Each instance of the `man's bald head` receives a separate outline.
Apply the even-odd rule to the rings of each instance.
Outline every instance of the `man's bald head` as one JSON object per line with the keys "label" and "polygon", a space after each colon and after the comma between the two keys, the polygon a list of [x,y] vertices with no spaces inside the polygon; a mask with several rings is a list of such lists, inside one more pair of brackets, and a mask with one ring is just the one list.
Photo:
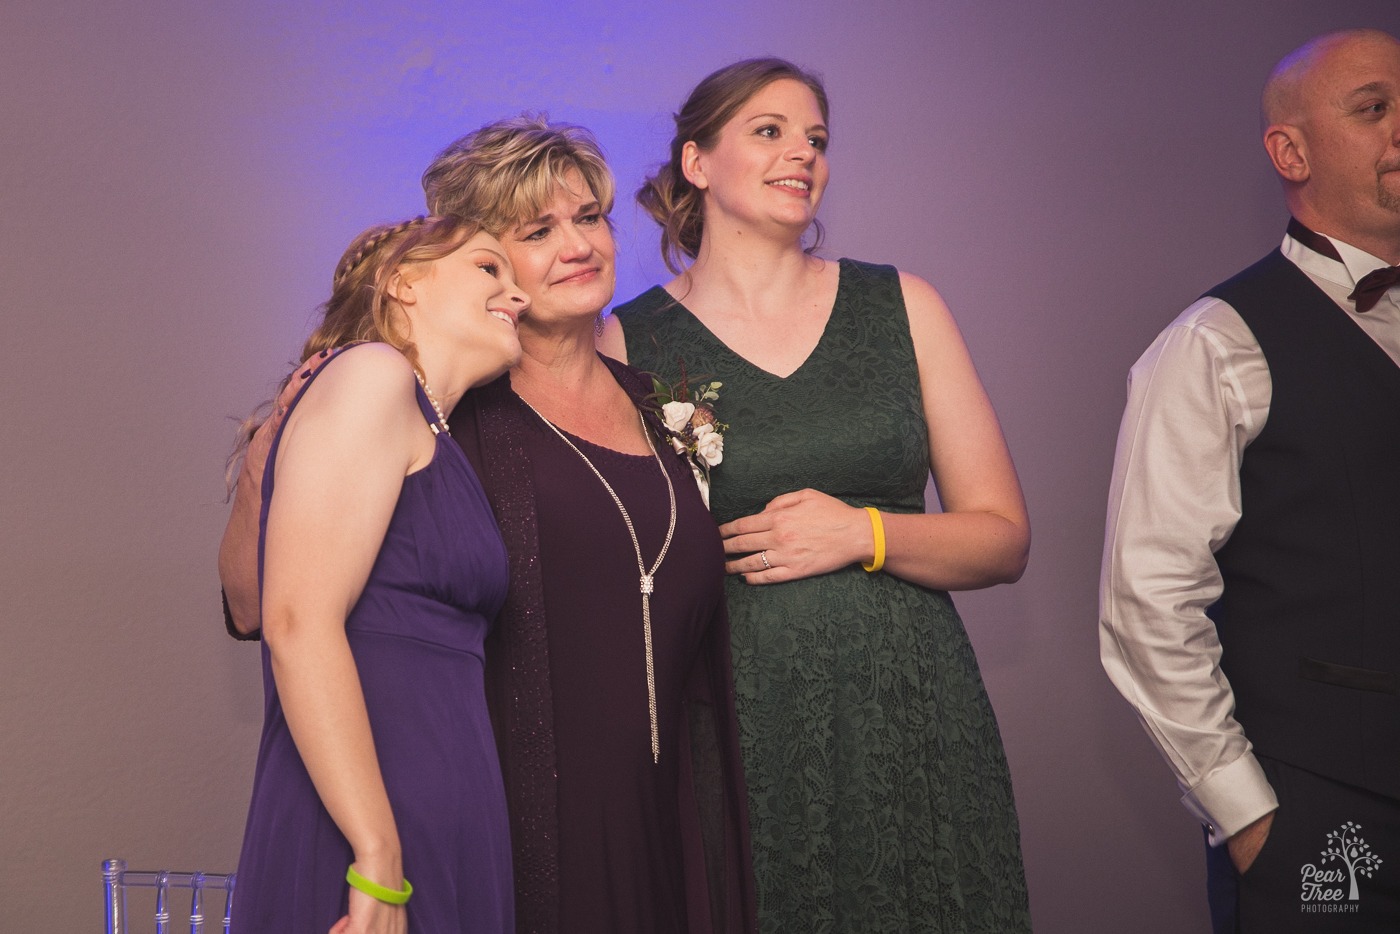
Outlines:
{"label": "man's bald head", "polygon": [[1383,31],[1374,29],[1350,29],[1325,34],[1310,40],[1281,59],[1271,72],[1264,86],[1261,103],[1262,122],[1264,127],[1280,124],[1301,124],[1306,118],[1308,92],[1316,83],[1312,79],[1356,43],[1376,43],[1400,45],[1400,41]]}
{"label": "man's bald head", "polygon": [[1266,84],[1261,103],[1264,145],[1281,180],[1291,214],[1308,227],[1395,263],[1400,257],[1400,40],[1380,30],[1358,29],[1325,34],[1309,41],[1277,63]]}

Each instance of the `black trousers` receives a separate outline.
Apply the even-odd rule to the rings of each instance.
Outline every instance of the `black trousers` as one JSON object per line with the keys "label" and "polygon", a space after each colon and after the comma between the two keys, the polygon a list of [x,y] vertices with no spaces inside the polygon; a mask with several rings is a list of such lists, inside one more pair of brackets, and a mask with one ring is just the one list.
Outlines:
{"label": "black trousers", "polygon": [[1225,847],[1207,847],[1208,890],[1214,934],[1269,934],[1353,932],[1400,932],[1400,801],[1345,785],[1261,756],[1259,760],[1280,801],[1270,833],[1258,857],[1245,874],[1237,873]]}

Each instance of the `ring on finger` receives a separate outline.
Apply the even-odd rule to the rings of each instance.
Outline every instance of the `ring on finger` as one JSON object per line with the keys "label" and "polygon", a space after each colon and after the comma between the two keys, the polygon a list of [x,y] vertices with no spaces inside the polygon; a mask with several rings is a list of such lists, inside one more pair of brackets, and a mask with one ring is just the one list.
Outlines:
{"label": "ring on finger", "polygon": [[762,550],[759,554],[760,559],[763,565],[764,570],[771,570],[772,566],[768,559],[766,550]]}

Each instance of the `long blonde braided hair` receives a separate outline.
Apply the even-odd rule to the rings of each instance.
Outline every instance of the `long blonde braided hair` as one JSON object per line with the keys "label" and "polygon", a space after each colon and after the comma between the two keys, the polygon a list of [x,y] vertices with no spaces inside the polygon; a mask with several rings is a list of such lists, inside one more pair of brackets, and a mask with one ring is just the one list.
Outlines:
{"label": "long blonde braided hair", "polygon": [[[483,227],[477,220],[455,216],[421,216],[398,223],[375,225],[362,232],[349,245],[335,268],[330,298],[322,305],[322,318],[304,344],[299,361],[303,362],[322,351],[356,342],[380,341],[396,348],[417,368],[416,350],[406,330],[406,321],[390,291],[395,273],[406,265],[429,262],[449,255]],[[238,427],[234,448],[226,466],[226,482],[231,493],[244,454],[254,433],[271,413],[272,400],[257,407]],[[291,378],[291,374],[278,385],[278,396]]]}

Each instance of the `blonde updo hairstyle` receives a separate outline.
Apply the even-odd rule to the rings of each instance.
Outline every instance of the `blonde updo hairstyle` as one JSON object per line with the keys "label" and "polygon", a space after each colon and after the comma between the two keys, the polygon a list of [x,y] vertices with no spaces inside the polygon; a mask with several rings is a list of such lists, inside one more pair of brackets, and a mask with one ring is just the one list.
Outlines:
{"label": "blonde updo hairstyle", "polygon": [[[368,340],[386,343],[401,352],[417,370],[417,354],[406,328],[407,322],[391,292],[395,272],[449,255],[484,227],[479,220],[455,216],[422,216],[399,223],[373,226],[355,237],[336,266],[330,298],[323,304],[321,320],[306,341],[299,359],[304,362],[320,352]],[[260,406],[240,424],[225,475],[231,489],[250,439],[271,411],[271,401]],[[295,374],[295,370],[278,386],[278,396]]]}
{"label": "blonde updo hairstyle", "polygon": [[596,139],[586,128],[566,123],[550,123],[546,114],[526,114],[490,123],[453,142],[433,160],[421,178],[429,210],[438,215],[479,216],[487,231],[497,236],[522,222],[541,215],[570,170],[577,170],[607,216],[614,204],[615,182]]}
{"label": "blonde updo hairstyle", "polygon": [[[701,150],[709,151],[716,145],[720,131],[747,101],[767,85],[788,78],[802,83],[814,93],[824,122],[829,122],[828,98],[820,78],[781,58],[757,58],[740,61],[711,73],[696,86],[678,113],[673,115],[676,131],[670,145],[670,159],[636,191],[636,200],[661,227],[661,254],[669,270],[678,275],[698,254],[703,235],[703,192],[689,182],[682,171],[682,155],[685,144],[693,141]],[[815,238],[807,253],[819,247],[823,233],[820,222],[814,222]]]}

